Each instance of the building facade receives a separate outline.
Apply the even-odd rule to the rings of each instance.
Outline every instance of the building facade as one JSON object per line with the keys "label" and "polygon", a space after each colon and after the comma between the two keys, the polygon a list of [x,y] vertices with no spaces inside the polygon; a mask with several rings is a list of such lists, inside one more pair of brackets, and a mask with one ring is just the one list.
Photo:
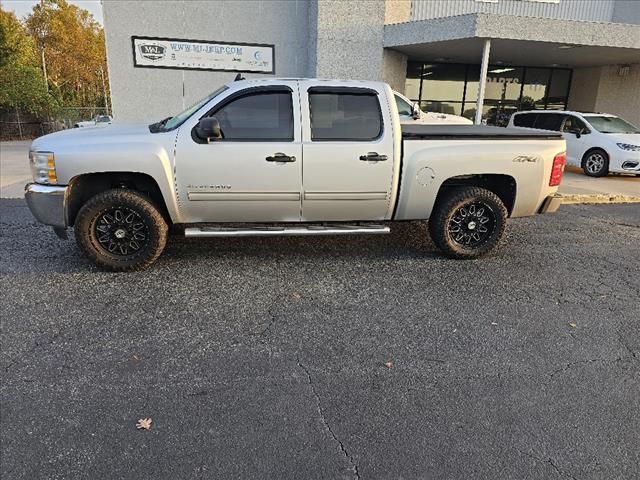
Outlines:
{"label": "building facade", "polygon": [[[221,0],[214,1],[182,0],[154,2],[104,0],[103,4],[114,117],[119,121],[145,121],[173,115],[241,73],[246,78],[265,76],[343,78],[385,81],[427,110],[462,115],[491,124],[505,125],[511,113],[518,110],[547,108],[598,111],[617,114],[640,126],[640,1],[632,0]],[[227,52],[229,60],[220,59]]]}

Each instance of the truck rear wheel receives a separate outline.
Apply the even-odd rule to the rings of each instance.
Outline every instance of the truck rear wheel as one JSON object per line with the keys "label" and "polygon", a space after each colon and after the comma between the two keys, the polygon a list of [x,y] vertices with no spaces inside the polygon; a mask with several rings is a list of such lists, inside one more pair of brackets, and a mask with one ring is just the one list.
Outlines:
{"label": "truck rear wheel", "polygon": [[113,189],[97,194],[81,207],[76,219],[74,228],[76,240],[79,246],[92,261],[100,268],[111,271],[135,271],[147,268],[160,256],[166,244],[168,227],[162,215],[149,199],[140,193],[124,189]]}
{"label": "truck rear wheel", "polygon": [[482,256],[494,250],[498,245],[504,234],[508,212],[505,206],[498,196],[486,189],[477,187],[461,187],[446,192],[443,197],[439,199],[429,220],[429,232],[436,246],[448,256],[461,259],[470,259]]}

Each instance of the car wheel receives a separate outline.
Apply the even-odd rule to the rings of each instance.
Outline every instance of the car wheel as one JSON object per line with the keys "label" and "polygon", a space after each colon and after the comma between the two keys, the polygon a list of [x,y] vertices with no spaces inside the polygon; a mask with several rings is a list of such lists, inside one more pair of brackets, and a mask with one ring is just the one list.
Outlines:
{"label": "car wheel", "polygon": [[122,189],[112,189],[96,195],[83,205],[77,216],[74,227],[76,240],[79,246],[92,261],[100,268],[111,271],[130,271],[143,270],[155,262],[164,249],[167,238],[168,227],[161,213],[148,198],[138,192]]}
{"label": "car wheel", "polygon": [[497,195],[487,189],[476,187],[464,187],[450,190],[443,198],[439,199],[429,220],[429,231],[432,239],[436,245],[442,252],[451,257],[461,259],[471,259],[485,255],[496,249],[504,235],[508,213],[504,204]]}
{"label": "car wheel", "polygon": [[599,149],[595,149],[586,153],[582,160],[582,168],[585,174],[592,177],[601,177],[606,176],[609,172],[609,161],[607,153],[603,150]]}

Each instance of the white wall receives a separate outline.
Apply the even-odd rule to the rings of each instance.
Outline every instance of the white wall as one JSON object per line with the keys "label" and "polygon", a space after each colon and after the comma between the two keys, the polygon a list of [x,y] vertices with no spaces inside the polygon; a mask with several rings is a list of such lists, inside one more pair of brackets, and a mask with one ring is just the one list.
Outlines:
{"label": "white wall", "polygon": [[631,64],[627,75],[623,76],[619,74],[620,65],[612,65],[575,69],[572,81],[568,109],[575,110],[594,111],[613,114],[623,117],[635,125],[640,127],[640,64]]}
{"label": "white wall", "polygon": [[[131,36],[171,37],[184,39],[275,44],[275,76],[280,77],[302,77],[308,75],[308,43],[309,3],[305,0],[218,0],[214,2],[199,0],[132,1],[121,0],[105,0],[103,5],[108,59],[114,117],[116,121],[133,122],[151,122],[177,113],[235,77],[233,72],[186,71],[146,68],[134,68]],[[247,78],[265,75],[243,74]]]}

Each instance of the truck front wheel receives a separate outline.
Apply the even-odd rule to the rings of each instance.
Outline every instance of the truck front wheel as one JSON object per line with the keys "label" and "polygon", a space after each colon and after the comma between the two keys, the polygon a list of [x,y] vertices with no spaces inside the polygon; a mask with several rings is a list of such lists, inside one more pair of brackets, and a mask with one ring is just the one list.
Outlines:
{"label": "truck front wheel", "polygon": [[470,259],[479,257],[493,251],[498,245],[504,234],[508,212],[505,206],[498,196],[486,189],[477,187],[460,187],[445,192],[443,197],[439,198],[429,221],[429,229],[432,239],[438,248],[451,257],[462,259]]}
{"label": "truck front wheel", "polygon": [[160,256],[166,244],[168,227],[162,215],[149,199],[140,193],[124,189],[113,189],[97,194],[82,206],[76,218],[74,228],[76,240],[79,246],[92,261],[100,268],[112,271],[132,271],[146,269]]}

